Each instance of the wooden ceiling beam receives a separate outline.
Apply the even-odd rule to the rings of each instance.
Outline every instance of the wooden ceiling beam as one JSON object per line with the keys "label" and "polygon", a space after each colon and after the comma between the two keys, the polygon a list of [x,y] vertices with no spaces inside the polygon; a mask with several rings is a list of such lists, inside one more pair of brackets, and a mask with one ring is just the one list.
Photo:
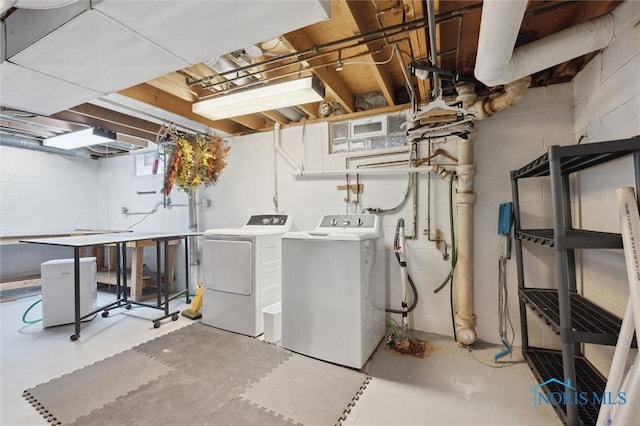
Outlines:
{"label": "wooden ceiling beam", "polygon": [[167,92],[174,96],[178,97],[187,101],[193,102],[198,99],[198,93],[193,89],[188,87],[185,81],[185,77],[177,73],[173,73],[150,80],[148,84],[163,91]]}
{"label": "wooden ceiling beam", "polygon": [[[370,2],[356,1],[348,1],[344,0],[339,3],[345,17],[351,24],[355,34],[367,33],[372,30],[379,29],[378,23],[373,24],[369,19],[375,16],[375,11],[373,14]],[[387,61],[388,49],[384,49],[384,55],[383,52],[364,55],[361,60],[365,62],[371,62],[370,68],[377,83],[388,105],[391,106],[395,105],[394,96],[394,87],[388,72],[385,69],[385,65],[376,63]],[[368,47],[371,52],[377,50],[380,46],[369,43]]]}
{"label": "wooden ceiling beam", "polygon": [[298,109],[299,108],[306,114],[307,114],[309,119],[315,119],[319,117],[319,112],[320,102],[314,102],[312,103],[305,104],[301,105],[298,105]]}
{"label": "wooden ceiling beam", "polygon": [[[426,58],[428,54],[428,41],[426,35],[426,31],[423,27],[419,29],[411,32],[409,35],[412,51],[413,51],[414,59],[419,59]],[[405,10],[406,18],[409,21],[419,19],[425,17],[425,12],[422,0],[403,0]],[[416,79],[419,96],[418,103],[425,102],[429,100],[431,88],[429,80]]]}
{"label": "wooden ceiling beam", "polygon": [[156,127],[155,131],[146,130],[118,124],[114,123],[110,120],[90,116],[81,114],[81,113],[69,110],[65,110],[54,114],[51,117],[62,120],[94,127],[98,127],[114,131],[120,133],[148,140],[155,141],[160,125],[156,125],[153,123]]}
{"label": "wooden ceiling beam", "polygon": [[255,130],[259,130],[268,127],[269,123],[263,118],[258,115],[253,114],[249,115],[238,116],[230,119],[250,129]]}
{"label": "wooden ceiling beam", "polygon": [[123,90],[117,93],[139,101],[178,115],[212,128],[228,134],[236,134],[243,133],[247,128],[231,120],[211,120],[192,112],[192,103],[163,91],[146,83],[143,83]]}
{"label": "wooden ceiling beam", "polygon": [[[332,97],[343,105],[346,110],[351,113],[355,112],[355,97],[352,91],[346,85],[342,79],[334,69],[329,69],[324,67],[314,68],[313,73],[318,76],[325,86],[325,98]],[[298,51],[304,50],[313,47],[315,44],[308,34],[303,30],[298,30],[287,34],[282,37],[284,43],[287,43],[293,50]],[[323,63],[324,59],[320,58],[310,63],[311,66],[317,66]]]}
{"label": "wooden ceiling beam", "polygon": [[92,118],[103,120],[118,125],[149,132],[157,132],[160,126],[159,124],[131,116],[96,105],[86,103],[68,109],[76,113]]}

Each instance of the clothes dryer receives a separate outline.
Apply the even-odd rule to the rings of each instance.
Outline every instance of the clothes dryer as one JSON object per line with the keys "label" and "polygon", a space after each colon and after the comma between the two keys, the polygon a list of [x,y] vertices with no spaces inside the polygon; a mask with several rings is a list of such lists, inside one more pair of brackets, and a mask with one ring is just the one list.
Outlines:
{"label": "clothes dryer", "polygon": [[230,331],[256,337],[264,332],[262,309],[281,300],[281,236],[292,227],[292,219],[286,215],[252,215],[246,224],[238,228],[212,229],[204,232],[204,245],[203,266],[204,280],[202,315],[202,323]]}

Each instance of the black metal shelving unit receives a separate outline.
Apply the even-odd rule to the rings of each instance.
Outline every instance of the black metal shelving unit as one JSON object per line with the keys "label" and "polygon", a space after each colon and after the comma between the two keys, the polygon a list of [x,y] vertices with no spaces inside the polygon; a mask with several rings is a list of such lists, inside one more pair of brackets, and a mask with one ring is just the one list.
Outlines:
{"label": "black metal shelving unit", "polygon": [[[555,378],[575,385],[576,392],[603,392],[606,382],[602,375],[583,357],[580,343],[615,345],[621,324],[621,319],[580,295],[576,287],[575,249],[622,249],[622,239],[620,234],[602,232],[572,228],[572,218],[569,176],[573,173],[633,154],[636,192],[640,186],[640,135],[629,139],[570,146],[551,146],[548,152],[519,169],[511,171],[512,194],[514,206],[515,242],[523,355],[540,384]],[[520,179],[541,177],[550,175],[554,225],[553,229],[521,229],[518,183]],[[527,288],[525,284],[522,249],[523,241],[551,248],[555,251],[557,289]],[[555,333],[560,335],[562,351],[557,351],[529,346],[526,311],[528,305]],[[561,420],[569,425],[595,424],[599,406],[568,404],[555,407]],[[575,391],[550,381],[543,386],[545,393],[566,392],[570,395]]]}

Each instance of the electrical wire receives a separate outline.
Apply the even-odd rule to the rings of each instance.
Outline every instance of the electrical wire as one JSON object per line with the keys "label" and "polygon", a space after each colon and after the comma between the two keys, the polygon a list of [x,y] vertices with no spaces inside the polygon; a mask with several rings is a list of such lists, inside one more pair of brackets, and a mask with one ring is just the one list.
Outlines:
{"label": "electrical wire", "polygon": [[494,368],[501,368],[513,366],[521,363],[521,361],[512,361],[512,354],[509,355],[509,357],[508,361],[503,361],[499,363],[495,364],[491,364],[483,361],[474,356],[471,348],[467,346],[464,347],[467,349],[469,355],[476,361],[481,364],[487,367]]}
{"label": "electrical wire", "polygon": [[342,62],[343,66],[356,64],[371,65],[383,65],[388,63],[392,60],[395,53],[396,48],[395,44],[393,45],[392,46],[392,51],[390,56],[387,60],[383,61],[354,61]]}
{"label": "electrical wire", "polygon": [[157,201],[154,207],[154,208],[141,219],[137,222],[131,225],[124,230],[128,231],[135,226],[136,226],[145,220],[151,215],[157,212],[158,208],[162,203],[162,201]]}

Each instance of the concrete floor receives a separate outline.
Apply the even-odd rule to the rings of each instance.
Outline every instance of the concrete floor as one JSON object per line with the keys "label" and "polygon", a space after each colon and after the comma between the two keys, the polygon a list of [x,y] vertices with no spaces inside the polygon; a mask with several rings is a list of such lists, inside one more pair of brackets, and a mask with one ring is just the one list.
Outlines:
{"label": "concrete floor", "polygon": [[[430,355],[422,359],[399,355],[382,347],[375,352],[366,368],[372,379],[347,416],[344,425],[557,425],[562,424],[549,406],[534,407],[531,389],[537,384],[526,363],[518,362],[503,368],[492,368],[493,355],[501,349],[491,345],[481,345],[471,353],[456,346],[450,337],[423,334],[418,337],[427,339],[431,347]],[[28,325],[21,322],[23,312],[40,297],[29,297],[15,301],[0,304],[0,382],[1,389],[0,412],[0,424],[7,426],[48,424],[22,396],[24,390],[111,356],[134,346],[190,324],[191,320],[181,317],[177,322],[167,321],[157,330],[148,319],[158,316],[160,311],[144,308],[129,310],[116,310],[107,318],[98,317],[83,325],[81,337],[76,343],[69,340],[73,325],[43,329],[40,323]],[[28,318],[38,318],[41,312],[38,304],[29,314]],[[99,292],[100,303],[106,303],[114,296]],[[188,306],[176,300],[171,307],[181,310]],[[522,361],[519,354],[513,357],[513,361]],[[198,396],[190,395],[190,399],[196,401]]]}

